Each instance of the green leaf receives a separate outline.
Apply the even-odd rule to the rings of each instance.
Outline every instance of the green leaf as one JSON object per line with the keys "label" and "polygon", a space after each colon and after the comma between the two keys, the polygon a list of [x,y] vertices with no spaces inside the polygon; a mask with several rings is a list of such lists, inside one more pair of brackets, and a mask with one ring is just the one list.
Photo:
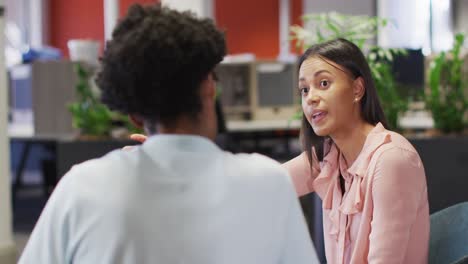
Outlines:
{"label": "green leaf", "polygon": [[456,34],[453,45],[450,51],[448,51],[448,56],[444,51],[440,54],[431,62],[429,70],[429,94],[424,96],[424,99],[428,108],[432,113],[436,128],[446,132],[453,132],[462,131],[466,123],[464,119],[467,109],[467,101],[465,89],[467,85],[463,79],[463,73],[462,69],[463,61],[459,56],[464,40],[464,35]]}

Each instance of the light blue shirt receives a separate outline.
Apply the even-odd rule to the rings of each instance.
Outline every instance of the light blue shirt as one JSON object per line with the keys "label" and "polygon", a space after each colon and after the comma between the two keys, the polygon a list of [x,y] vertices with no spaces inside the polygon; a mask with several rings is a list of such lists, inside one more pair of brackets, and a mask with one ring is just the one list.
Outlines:
{"label": "light blue shirt", "polygon": [[208,139],[197,136],[156,135],[150,138],[141,146],[131,151],[116,150],[99,159],[91,160],[75,166],[62,178],[45,207],[25,249],[19,263],[137,263],[246,264],[275,263],[310,264],[318,262],[296,195],[286,171],[275,161],[257,154],[234,154],[223,151]]}

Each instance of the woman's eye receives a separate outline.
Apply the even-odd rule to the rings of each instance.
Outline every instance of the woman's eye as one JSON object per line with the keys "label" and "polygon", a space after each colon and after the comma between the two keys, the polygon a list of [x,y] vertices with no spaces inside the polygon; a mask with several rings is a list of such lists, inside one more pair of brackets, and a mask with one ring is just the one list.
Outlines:
{"label": "woman's eye", "polygon": [[300,88],[300,94],[303,95],[307,94],[309,90],[309,88],[305,87],[304,88]]}
{"label": "woman's eye", "polygon": [[330,83],[329,82],[328,80],[324,80],[320,81],[320,87],[324,88],[328,87]]}

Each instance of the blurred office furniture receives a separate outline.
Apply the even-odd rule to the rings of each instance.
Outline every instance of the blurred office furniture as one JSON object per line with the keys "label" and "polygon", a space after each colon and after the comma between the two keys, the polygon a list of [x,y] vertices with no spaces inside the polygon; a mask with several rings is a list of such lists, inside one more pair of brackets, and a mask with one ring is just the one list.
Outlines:
{"label": "blurred office furniture", "polygon": [[15,143],[20,142],[24,145],[21,150],[20,160],[16,168],[13,168],[15,172],[15,179],[13,183],[13,198],[15,198],[18,191],[23,185],[23,176],[26,165],[29,159],[39,157],[30,157],[31,148],[35,146],[42,146],[51,152],[52,158],[41,159],[42,169],[42,182],[45,196],[49,195],[51,191],[58,181],[73,165],[78,164],[87,160],[100,157],[115,149],[119,149],[125,146],[138,144],[140,143],[130,140],[105,139],[95,140],[79,140],[70,136],[34,136],[30,137],[14,136],[10,136],[10,142]]}
{"label": "blurred office furniture", "polygon": [[290,119],[299,110],[299,94],[297,76],[297,68],[295,63],[260,61],[256,63],[255,73],[257,78],[256,86],[254,86],[254,97],[256,104],[254,104],[254,119],[261,120],[267,120]]}
{"label": "blurred office furniture", "polygon": [[298,111],[299,99],[297,85],[297,68],[295,63],[272,61],[248,61],[244,62],[238,62],[222,63],[217,67],[216,71],[219,77],[218,84],[220,88],[221,98],[226,116],[228,120],[288,120]]}
{"label": "blurred office furniture", "polygon": [[[48,150],[56,151],[55,150],[56,137],[20,136],[19,134],[18,136],[10,135],[10,144],[12,147],[12,152],[16,150],[20,151],[18,164],[14,167],[12,167],[15,176],[12,187],[12,191],[13,205],[15,205],[18,190],[24,186],[23,178],[28,162],[33,158],[40,159],[41,164],[47,159],[43,157],[31,156],[31,153],[34,147],[42,147]],[[48,191],[49,185],[57,183],[56,181],[52,182],[48,174],[42,173],[42,181],[45,195]],[[15,150],[13,150],[13,146],[17,146]],[[45,170],[50,171],[50,167]]]}
{"label": "blurred office furniture", "polygon": [[445,209],[431,215],[430,245],[429,252],[429,263],[463,263],[459,261],[465,259],[467,262],[468,254],[468,202],[464,202]]}
{"label": "blurred office furniture", "polygon": [[251,95],[251,91],[250,87],[252,87],[254,82],[253,69],[253,63],[228,63],[224,64],[221,64],[215,69],[219,79],[218,84],[220,92],[220,99],[223,105],[223,109],[227,119],[249,119],[252,111]]}
{"label": "blurred office furniture", "polygon": [[256,152],[264,154],[279,161],[285,161],[290,159],[300,152],[300,148],[298,143],[300,124],[300,120],[283,120],[231,120],[227,122],[228,133],[231,139],[236,145],[236,152]]}
{"label": "blurred office furniture", "polygon": [[67,104],[75,100],[75,86],[77,82],[77,76],[73,69],[73,63],[69,61],[34,61],[34,63],[18,65],[11,68],[9,73],[10,81],[10,129],[16,130],[15,134],[44,136],[45,135],[59,135],[70,134],[74,132],[72,126],[71,115],[67,108]]}
{"label": "blurred office furniture", "polygon": [[448,207],[459,203],[468,201],[468,145],[468,136],[461,136],[442,136],[426,138],[409,138],[410,142],[414,145],[420,156],[424,166],[427,180],[429,204],[431,214]]}
{"label": "blurred office furniture", "polygon": [[298,138],[299,134],[300,121],[294,118],[300,108],[300,102],[297,77],[297,63],[293,62],[269,60],[255,60],[255,57],[246,55],[238,56],[227,59],[216,68],[218,79],[218,87],[228,130],[232,142],[236,142],[234,152],[258,152],[269,155],[279,160],[291,158],[289,154],[293,152],[290,147],[290,141]]}
{"label": "blurred office furniture", "polygon": [[456,264],[468,264],[468,255],[466,255],[466,256],[460,259],[453,263]]}

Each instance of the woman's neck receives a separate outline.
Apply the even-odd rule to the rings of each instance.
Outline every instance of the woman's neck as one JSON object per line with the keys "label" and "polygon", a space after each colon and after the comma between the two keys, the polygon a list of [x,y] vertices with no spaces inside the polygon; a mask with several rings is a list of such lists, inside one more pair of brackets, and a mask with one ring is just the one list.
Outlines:
{"label": "woman's neck", "polygon": [[349,127],[342,130],[344,132],[335,134],[330,136],[344,157],[349,168],[352,165],[359,155],[365,143],[367,136],[374,127],[374,126],[362,120],[358,124],[354,124]]}

